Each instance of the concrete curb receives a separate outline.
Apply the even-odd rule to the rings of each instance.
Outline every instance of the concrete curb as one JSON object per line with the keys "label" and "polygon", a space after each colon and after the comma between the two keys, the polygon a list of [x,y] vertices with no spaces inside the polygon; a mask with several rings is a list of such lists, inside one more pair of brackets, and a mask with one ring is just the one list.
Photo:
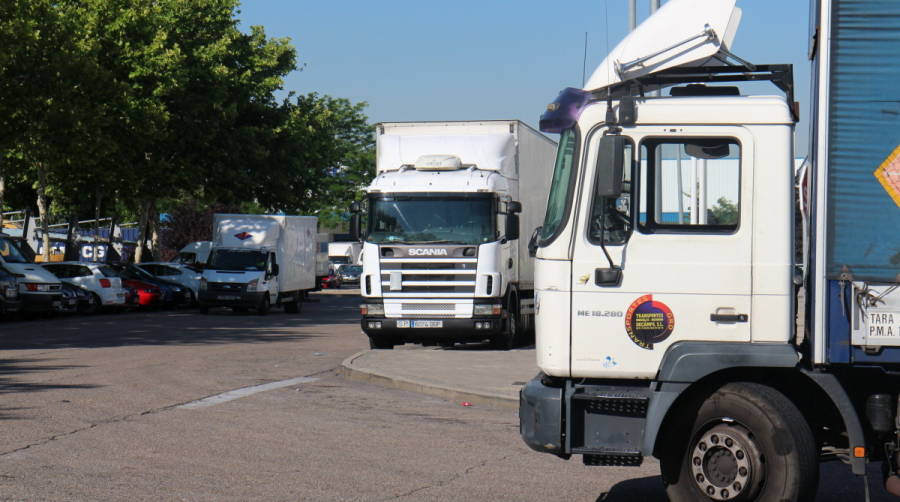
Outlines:
{"label": "concrete curb", "polygon": [[353,362],[369,351],[363,351],[355,354],[342,361],[339,374],[351,380],[374,384],[433,396],[450,401],[466,401],[479,405],[498,408],[513,409],[518,409],[518,400],[505,396],[489,393],[481,393],[442,386],[422,383],[369,370],[365,370],[353,366]]}

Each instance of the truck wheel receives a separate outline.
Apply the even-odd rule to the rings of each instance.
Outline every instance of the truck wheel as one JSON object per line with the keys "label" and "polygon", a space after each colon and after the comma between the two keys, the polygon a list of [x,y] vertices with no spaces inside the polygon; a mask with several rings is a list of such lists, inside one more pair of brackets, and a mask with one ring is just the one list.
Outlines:
{"label": "truck wheel", "polygon": [[290,302],[284,304],[285,311],[288,313],[299,313],[302,308],[302,298],[300,293],[296,293]]}
{"label": "truck wheel", "polygon": [[507,316],[504,325],[503,331],[495,337],[491,339],[491,345],[498,350],[510,350],[516,347],[521,341],[521,336],[520,332],[521,324],[519,317],[518,299],[517,295],[514,291],[509,294],[506,309]]}
{"label": "truck wheel", "polygon": [[661,467],[667,486],[667,494],[671,502],[720,501],[755,501],[759,502],[808,501],[814,498],[818,475],[816,444],[811,429],[797,407],[781,393],[770,387],[754,383],[738,382],[725,385],[702,403],[694,421],[686,448],[670,448],[662,454]]}
{"label": "truck wheel", "polygon": [[265,316],[268,312],[270,308],[270,302],[269,295],[267,294],[263,296],[263,297],[257,309],[257,313],[261,316]]}
{"label": "truck wheel", "polygon": [[370,349],[386,349],[390,350],[394,348],[395,344],[393,340],[389,338],[383,336],[373,335],[369,335]]}

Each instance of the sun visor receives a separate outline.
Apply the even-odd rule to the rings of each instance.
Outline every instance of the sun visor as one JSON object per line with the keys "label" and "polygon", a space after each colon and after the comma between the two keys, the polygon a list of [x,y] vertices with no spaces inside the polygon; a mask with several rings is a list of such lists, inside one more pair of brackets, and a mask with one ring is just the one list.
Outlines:
{"label": "sun visor", "polygon": [[414,166],[420,157],[441,155],[458,157],[463,167],[473,165],[482,170],[493,170],[514,174],[516,157],[515,138],[512,134],[481,134],[481,135],[384,135],[378,136],[377,161],[378,172],[396,170],[405,165]]}
{"label": "sun visor", "polygon": [[735,7],[736,0],[670,0],[621,41],[595,70],[585,85],[584,90],[597,90],[618,83],[676,67],[704,66],[715,56],[725,57],[740,25],[741,11]]}

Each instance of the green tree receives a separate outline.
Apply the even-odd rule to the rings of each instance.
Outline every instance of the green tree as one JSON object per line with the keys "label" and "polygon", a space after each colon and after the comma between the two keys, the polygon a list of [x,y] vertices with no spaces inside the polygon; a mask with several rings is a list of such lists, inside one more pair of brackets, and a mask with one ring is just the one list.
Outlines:
{"label": "green tree", "polygon": [[739,214],[737,206],[735,204],[725,197],[720,197],[717,201],[717,205],[708,208],[708,220],[709,224],[720,225],[732,225],[737,224]]}

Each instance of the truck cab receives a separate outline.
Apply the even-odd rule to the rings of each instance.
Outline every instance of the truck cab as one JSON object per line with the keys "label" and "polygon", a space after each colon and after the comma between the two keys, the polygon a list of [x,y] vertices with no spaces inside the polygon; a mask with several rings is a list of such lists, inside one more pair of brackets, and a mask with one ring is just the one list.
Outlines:
{"label": "truck cab", "polygon": [[389,123],[378,125],[378,174],[367,189],[365,232],[363,236],[363,272],[360,279],[362,326],[373,348],[389,348],[407,342],[450,346],[457,342],[489,340],[496,348],[507,349],[524,341],[533,324],[533,267],[527,251],[527,239],[519,235],[536,227],[543,212],[549,169],[555,143],[518,121],[485,121],[481,122]]}
{"label": "truck cab", "polygon": [[[888,332],[900,323],[896,280],[864,269],[831,277],[806,265],[833,255],[824,227],[841,238],[856,230],[856,249],[871,251],[885,242],[841,222],[835,200],[879,186],[869,167],[849,163],[860,183],[842,185],[843,193],[829,192],[823,181],[835,167],[835,161],[815,163],[808,172],[815,181],[804,183],[797,177],[792,142],[797,118],[791,66],[751,64],[728,50],[741,16],[733,0],[671,0],[610,52],[583,89],[565,89],[541,117],[541,130],[561,134],[545,221],[536,239],[535,290],[537,375],[520,393],[520,434],[530,448],[566,459],[579,454],[586,466],[640,465],[646,455],[659,458],[669,500],[676,502],[712,500],[811,500],[815,493],[819,461],[845,461],[854,474],[863,475],[868,461],[885,461],[885,473],[896,473],[900,432],[896,341]],[[766,80],[779,92],[773,95],[742,95],[735,83]],[[827,119],[821,117],[812,130],[819,143],[829,136]],[[897,228],[897,209],[886,204],[879,214]],[[854,347],[862,337],[873,326],[868,347]],[[886,476],[886,486],[899,486],[896,476]]]}

